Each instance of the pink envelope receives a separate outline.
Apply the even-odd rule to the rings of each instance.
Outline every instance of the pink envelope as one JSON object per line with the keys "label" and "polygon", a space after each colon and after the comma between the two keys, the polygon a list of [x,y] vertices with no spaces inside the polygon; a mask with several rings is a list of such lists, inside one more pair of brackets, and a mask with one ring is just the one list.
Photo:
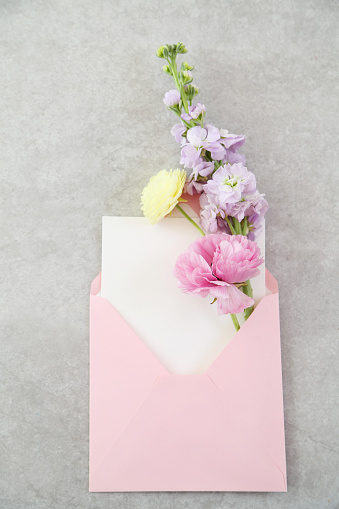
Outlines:
{"label": "pink envelope", "polygon": [[278,288],[275,278],[266,270],[266,285],[272,294],[263,298],[251,316],[203,375],[172,375],[161,364],[109,302],[99,296],[101,280],[100,275],[92,282],[90,312],[90,492],[153,491],[287,491],[280,341]]}

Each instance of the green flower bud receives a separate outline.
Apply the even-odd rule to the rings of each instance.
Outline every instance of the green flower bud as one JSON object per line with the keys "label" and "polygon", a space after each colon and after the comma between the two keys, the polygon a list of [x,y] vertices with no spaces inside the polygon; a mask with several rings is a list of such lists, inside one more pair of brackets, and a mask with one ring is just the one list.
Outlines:
{"label": "green flower bud", "polygon": [[156,54],[159,58],[164,58],[164,46],[160,46],[157,51]]}
{"label": "green flower bud", "polygon": [[177,114],[177,113],[181,113],[181,108],[179,108],[179,105],[174,105],[176,106],[166,108],[171,111],[172,111]]}
{"label": "green flower bud", "polygon": [[183,70],[185,70],[192,71],[194,68],[194,66],[190,66],[186,61],[182,63]]}
{"label": "green flower bud", "polygon": [[193,97],[199,94],[200,91],[198,87],[193,84],[191,86],[193,90]]}
{"label": "green flower bud", "polygon": [[172,72],[169,66],[170,65],[164,65],[163,67],[163,71],[169,75],[172,76]]}
{"label": "green flower bud", "polygon": [[176,49],[177,53],[182,54],[186,53],[187,51],[187,49],[186,49],[184,44],[180,42],[176,45]]}
{"label": "green flower bud", "polygon": [[169,50],[168,46],[164,46],[163,50],[163,54],[164,58],[168,59],[169,55]]}
{"label": "green flower bud", "polygon": [[183,71],[179,74],[181,74],[181,77],[183,84],[187,85],[193,81],[193,77],[191,76],[189,71]]}
{"label": "green flower bud", "polygon": [[190,84],[185,87],[185,90],[188,101],[192,101],[195,96],[199,93],[199,89],[194,84]]}

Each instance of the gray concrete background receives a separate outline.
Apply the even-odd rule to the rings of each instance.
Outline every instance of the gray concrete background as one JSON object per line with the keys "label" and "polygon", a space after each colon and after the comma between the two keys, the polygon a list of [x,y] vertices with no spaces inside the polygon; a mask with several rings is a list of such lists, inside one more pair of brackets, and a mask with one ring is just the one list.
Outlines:
{"label": "gray concrete background", "polygon": [[[337,255],[335,208],[338,192],[338,3],[330,0],[294,1],[209,1],[181,2],[85,0],[4,0],[0,2],[1,158],[1,399],[0,507],[4,509],[105,508],[187,508],[318,509],[339,507],[338,478],[338,366]],[[196,65],[195,78],[210,118],[217,126],[248,135],[244,149],[250,169],[256,173],[260,190],[266,193],[271,209],[267,216],[267,265],[280,283],[282,347],[288,479],[288,494],[212,493],[88,494],[88,306],[90,282],[100,270],[101,215],[140,215],[139,199],[143,186],[154,172],[179,165],[179,149],[169,132],[174,120],[161,101],[171,84],[154,52],[161,43],[181,41],[188,45],[187,61]]]}

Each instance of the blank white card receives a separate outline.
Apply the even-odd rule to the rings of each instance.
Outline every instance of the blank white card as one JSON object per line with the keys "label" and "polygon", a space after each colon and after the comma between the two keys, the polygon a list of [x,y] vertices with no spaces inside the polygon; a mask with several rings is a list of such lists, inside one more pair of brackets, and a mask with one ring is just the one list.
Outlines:
{"label": "blank white card", "polygon": [[[217,315],[216,304],[211,305],[212,297],[203,298],[183,293],[178,287],[178,282],[172,271],[178,256],[196,239],[200,237],[199,233],[184,217],[167,217],[155,225],[150,225],[144,217],[103,217],[102,244],[102,281],[101,296],[107,299],[129,324],[143,342],[154,354],[169,372],[176,374],[200,374],[206,370],[236,333],[230,315]],[[252,280],[255,301],[257,304],[265,294],[265,263],[260,268],[260,275]],[[265,258],[265,236],[264,230],[257,242]]]}

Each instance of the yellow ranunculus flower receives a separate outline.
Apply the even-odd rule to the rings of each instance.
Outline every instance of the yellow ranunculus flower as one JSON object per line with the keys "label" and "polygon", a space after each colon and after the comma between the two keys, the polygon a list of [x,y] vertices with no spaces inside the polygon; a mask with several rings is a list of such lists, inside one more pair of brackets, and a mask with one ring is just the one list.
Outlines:
{"label": "yellow ranunculus flower", "polygon": [[186,174],[185,170],[175,169],[177,170],[162,170],[156,175],[151,178],[147,186],[144,188],[141,199],[142,209],[144,215],[152,224],[156,223],[172,211],[177,204],[182,194],[186,178]]}

